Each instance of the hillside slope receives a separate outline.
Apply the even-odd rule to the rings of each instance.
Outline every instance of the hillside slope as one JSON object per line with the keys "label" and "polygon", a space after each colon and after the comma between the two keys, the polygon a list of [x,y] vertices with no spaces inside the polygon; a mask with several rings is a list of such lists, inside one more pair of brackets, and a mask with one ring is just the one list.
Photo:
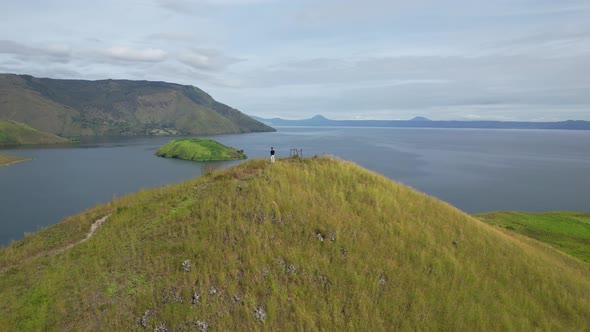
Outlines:
{"label": "hillside slope", "polygon": [[[87,211],[18,241],[0,251],[0,326],[10,330],[149,330],[168,328],[172,330],[287,330],[460,330],[464,331],[513,330],[586,330],[590,324],[590,266],[529,238],[511,235],[483,223],[442,202],[349,163],[326,158],[279,160],[273,165],[264,160],[253,160],[191,181],[134,194]],[[85,238],[91,224],[107,216],[106,222],[87,241],[66,249]]]}
{"label": "hillside slope", "polygon": [[524,235],[546,243],[557,249],[569,254],[590,264],[590,213],[562,211],[556,211],[533,213],[527,212],[505,211],[497,211],[495,212],[480,213],[473,216],[484,222],[504,228],[509,231]]}
{"label": "hillside slope", "polygon": [[216,101],[210,96],[196,87],[162,82],[119,80],[103,80],[95,81],[37,78],[26,75],[0,74],[0,119],[11,120],[26,123],[33,127],[62,136],[107,135],[151,135],[236,133],[266,131],[275,130],[230,107]]}
{"label": "hillside slope", "polygon": [[9,121],[0,120],[0,146],[28,144],[45,144],[66,143],[70,140],[48,133],[37,130],[25,124]]}

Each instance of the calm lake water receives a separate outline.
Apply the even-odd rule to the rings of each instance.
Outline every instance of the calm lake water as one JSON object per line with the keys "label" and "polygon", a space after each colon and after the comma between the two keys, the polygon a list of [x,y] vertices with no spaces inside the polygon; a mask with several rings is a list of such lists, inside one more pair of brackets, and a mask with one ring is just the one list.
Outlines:
{"label": "calm lake water", "polygon": [[[445,201],[469,213],[499,210],[541,211],[552,210],[590,211],[590,131],[498,130],[442,129],[299,127],[279,127],[277,133],[261,133],[212,136],[219,142],[244,150],[250,158],[267,157],[270,146],[274,146],[279,158],[288,156],[291,148],[303,149],[304,156],[331,155],[351,161]],[[1,153],[30,158],[34,160],[0,168],[0,247],[23,237],[25,232],[33,232],[93,206],[139,190],[178,182],[199,176],[204,163],[158,158],[153,155],[157,148],[173,138],[167,137],[106,138],[69,147],[31,148],[0,150]],[[225,168],[238,162],[218,162],[210,163]]]}

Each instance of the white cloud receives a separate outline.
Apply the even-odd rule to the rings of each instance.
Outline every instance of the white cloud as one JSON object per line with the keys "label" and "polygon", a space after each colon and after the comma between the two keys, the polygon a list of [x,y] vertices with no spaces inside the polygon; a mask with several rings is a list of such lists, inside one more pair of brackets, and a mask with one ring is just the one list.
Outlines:
{"label": "white cloud", "polygon": [[208,49],[192,49],[178,54],[178,60],[183,63],[195,69],[211,71],[216,70],[222,70],[234,63],[241,61],[240,59],[223,55],[219,51]]}
{"label": "white cloud", "polygon": [[68,45],[60,44],[52,44],[44,47],[45,52],[49,55],[51,56],[62,57],[69,57],[71,54],[71,49]]}
{"label": "white cloud", "polygon": [[189,1],[185,0],[157,0],[158,4],[163,8],[174,12],[184,14],[188,14],[193,13],[194,9],[195,9],[195,5]]}
{"label": "white cloud", "polygon": [[25,44],[9,40],[0,40],[0,53],[16,55],[20,56],[33,57],[44,57],[63,58],[61,59],[69,58],[71,54],[71,50],[69,46],[61,44],[37,45],[32,46]]}
{"label": "white cloud", "polygon": [[166,52],[162,50],[158,49],[133,49],[126,47],[113,47],[105,50],[104,54],[108,57],[113,59],[126,61],[151,62],[158,62],[163,61],[166,57]]}
{"label": "white cloud", "polygon": [[194,2],[201,4],[220,5],[246,5],[259,4],[275,2],[278,0],[195,0]]}
{"label": "white cloud", "polygon": [[308,1],[304,7],[300,10],[297,16],[297,21],[303,24],[320,25],[328,25],[346,23],[358,23],[363,22],[377,18],[388,18],[394,20],[403,13],[420,8],[425,4],[424,0],[407,1],[391,0],[365,0],[361,2],[354,0],[327,0],[323,1]]}
{"label": "white cloud", "polygon": [[158,5],[165,9],[182,14],[193,14],[197,13],[201,10],[206,9],[203,7],[211,7],[222,6],[226,7],[231,6],[243,6],[275,2],[276,0],[157,0]]}
{"label": "white cloud", "polygon": [[170,41],[187,42],[195,42],[196,36],[191,33],[181,32],[159,32],[151,34],[146,38],[149,40]]}
{"label": "white cloud", "polygon": [[33,53],[34,53],[34,49],[32,48],[16,42],[8,40],[0,40],[0,53],[9,54],[29,55]]}
{"label": "white cloud", "polygon": [[160,80],[198,86],[222,101],[251,114],[300,118],[320,113],[337,118],[409,118],[419,114],[440,119],[465,118],[581,118],[590,120],[590,76],[583,74],[590,71],[590,5],[587,0],[538,1],[522,0],[449,0],[444,2],[433,0],[178,0],[77,2],[72,0],[38,2],[34,8],[28,1],[7,2],[0,12],[0,71],[15,72],[59,78],[116,78]]}

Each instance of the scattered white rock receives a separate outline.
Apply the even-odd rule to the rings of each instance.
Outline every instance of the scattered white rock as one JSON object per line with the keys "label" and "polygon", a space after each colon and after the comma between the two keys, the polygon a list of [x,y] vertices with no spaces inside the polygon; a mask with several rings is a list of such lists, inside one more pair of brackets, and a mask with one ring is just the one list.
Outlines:
{"label": "scattered white rock", "polygon": [[166,323],[160,323],[155,329],[154,327],[154,332],[169,332],[170,330],[170,329]]}
{"label": "scattered white rock", "polygon": [[181,268],[186,272],[190,272],[191,268],[191,265],[189,260],[184,260],[181,266]]}
{"label": "scattered white rock", "polygon": [[324,237],[322,233],[318,232],[317,231],[316,235],[319,241],[323,242],[324,241]]}
{"label": "scattered white rock", "polygon": [[266,321],[267,314],[264,308],[260,306],[258,307],[257,307],[254,313],[255,317],[259,322],[264,323],[265,319]]}
{"label": "scattered white rock", "polygon": [[200,300],[201,296],[200,294],[195,292],[196,293],[193,293],[191,302],[193,303],[191,304],[197,304]]}
{"label": "scattered white rock", "polygon": [[203,321],[197,320],[196,324],[200,331],[203,332],[207,332],[209,327],[209,324],[205,321]]}
{"label": "scattered white rock", "polygon": [[142,327],[146,328],[148,323],[148,318],[150,314],[150,310],[146,310],[143,316],[137,319],[137,321]]}
{"label": "scattered white rock", "polygon": [[288,273],[293,274],[296,272],[296,268],[294,264],[292,263],[288,265],[287,271]]}

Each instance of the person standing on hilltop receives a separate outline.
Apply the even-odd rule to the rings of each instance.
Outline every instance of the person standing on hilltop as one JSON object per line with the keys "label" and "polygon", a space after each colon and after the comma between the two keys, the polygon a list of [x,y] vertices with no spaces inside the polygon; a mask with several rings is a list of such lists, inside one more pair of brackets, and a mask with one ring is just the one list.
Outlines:
{"label": "person standing on hilltop", "polygon": [[270,157],[271,163],[274,163],[275,161],[275,151],[273,147],[271,147],[270,153]]}

